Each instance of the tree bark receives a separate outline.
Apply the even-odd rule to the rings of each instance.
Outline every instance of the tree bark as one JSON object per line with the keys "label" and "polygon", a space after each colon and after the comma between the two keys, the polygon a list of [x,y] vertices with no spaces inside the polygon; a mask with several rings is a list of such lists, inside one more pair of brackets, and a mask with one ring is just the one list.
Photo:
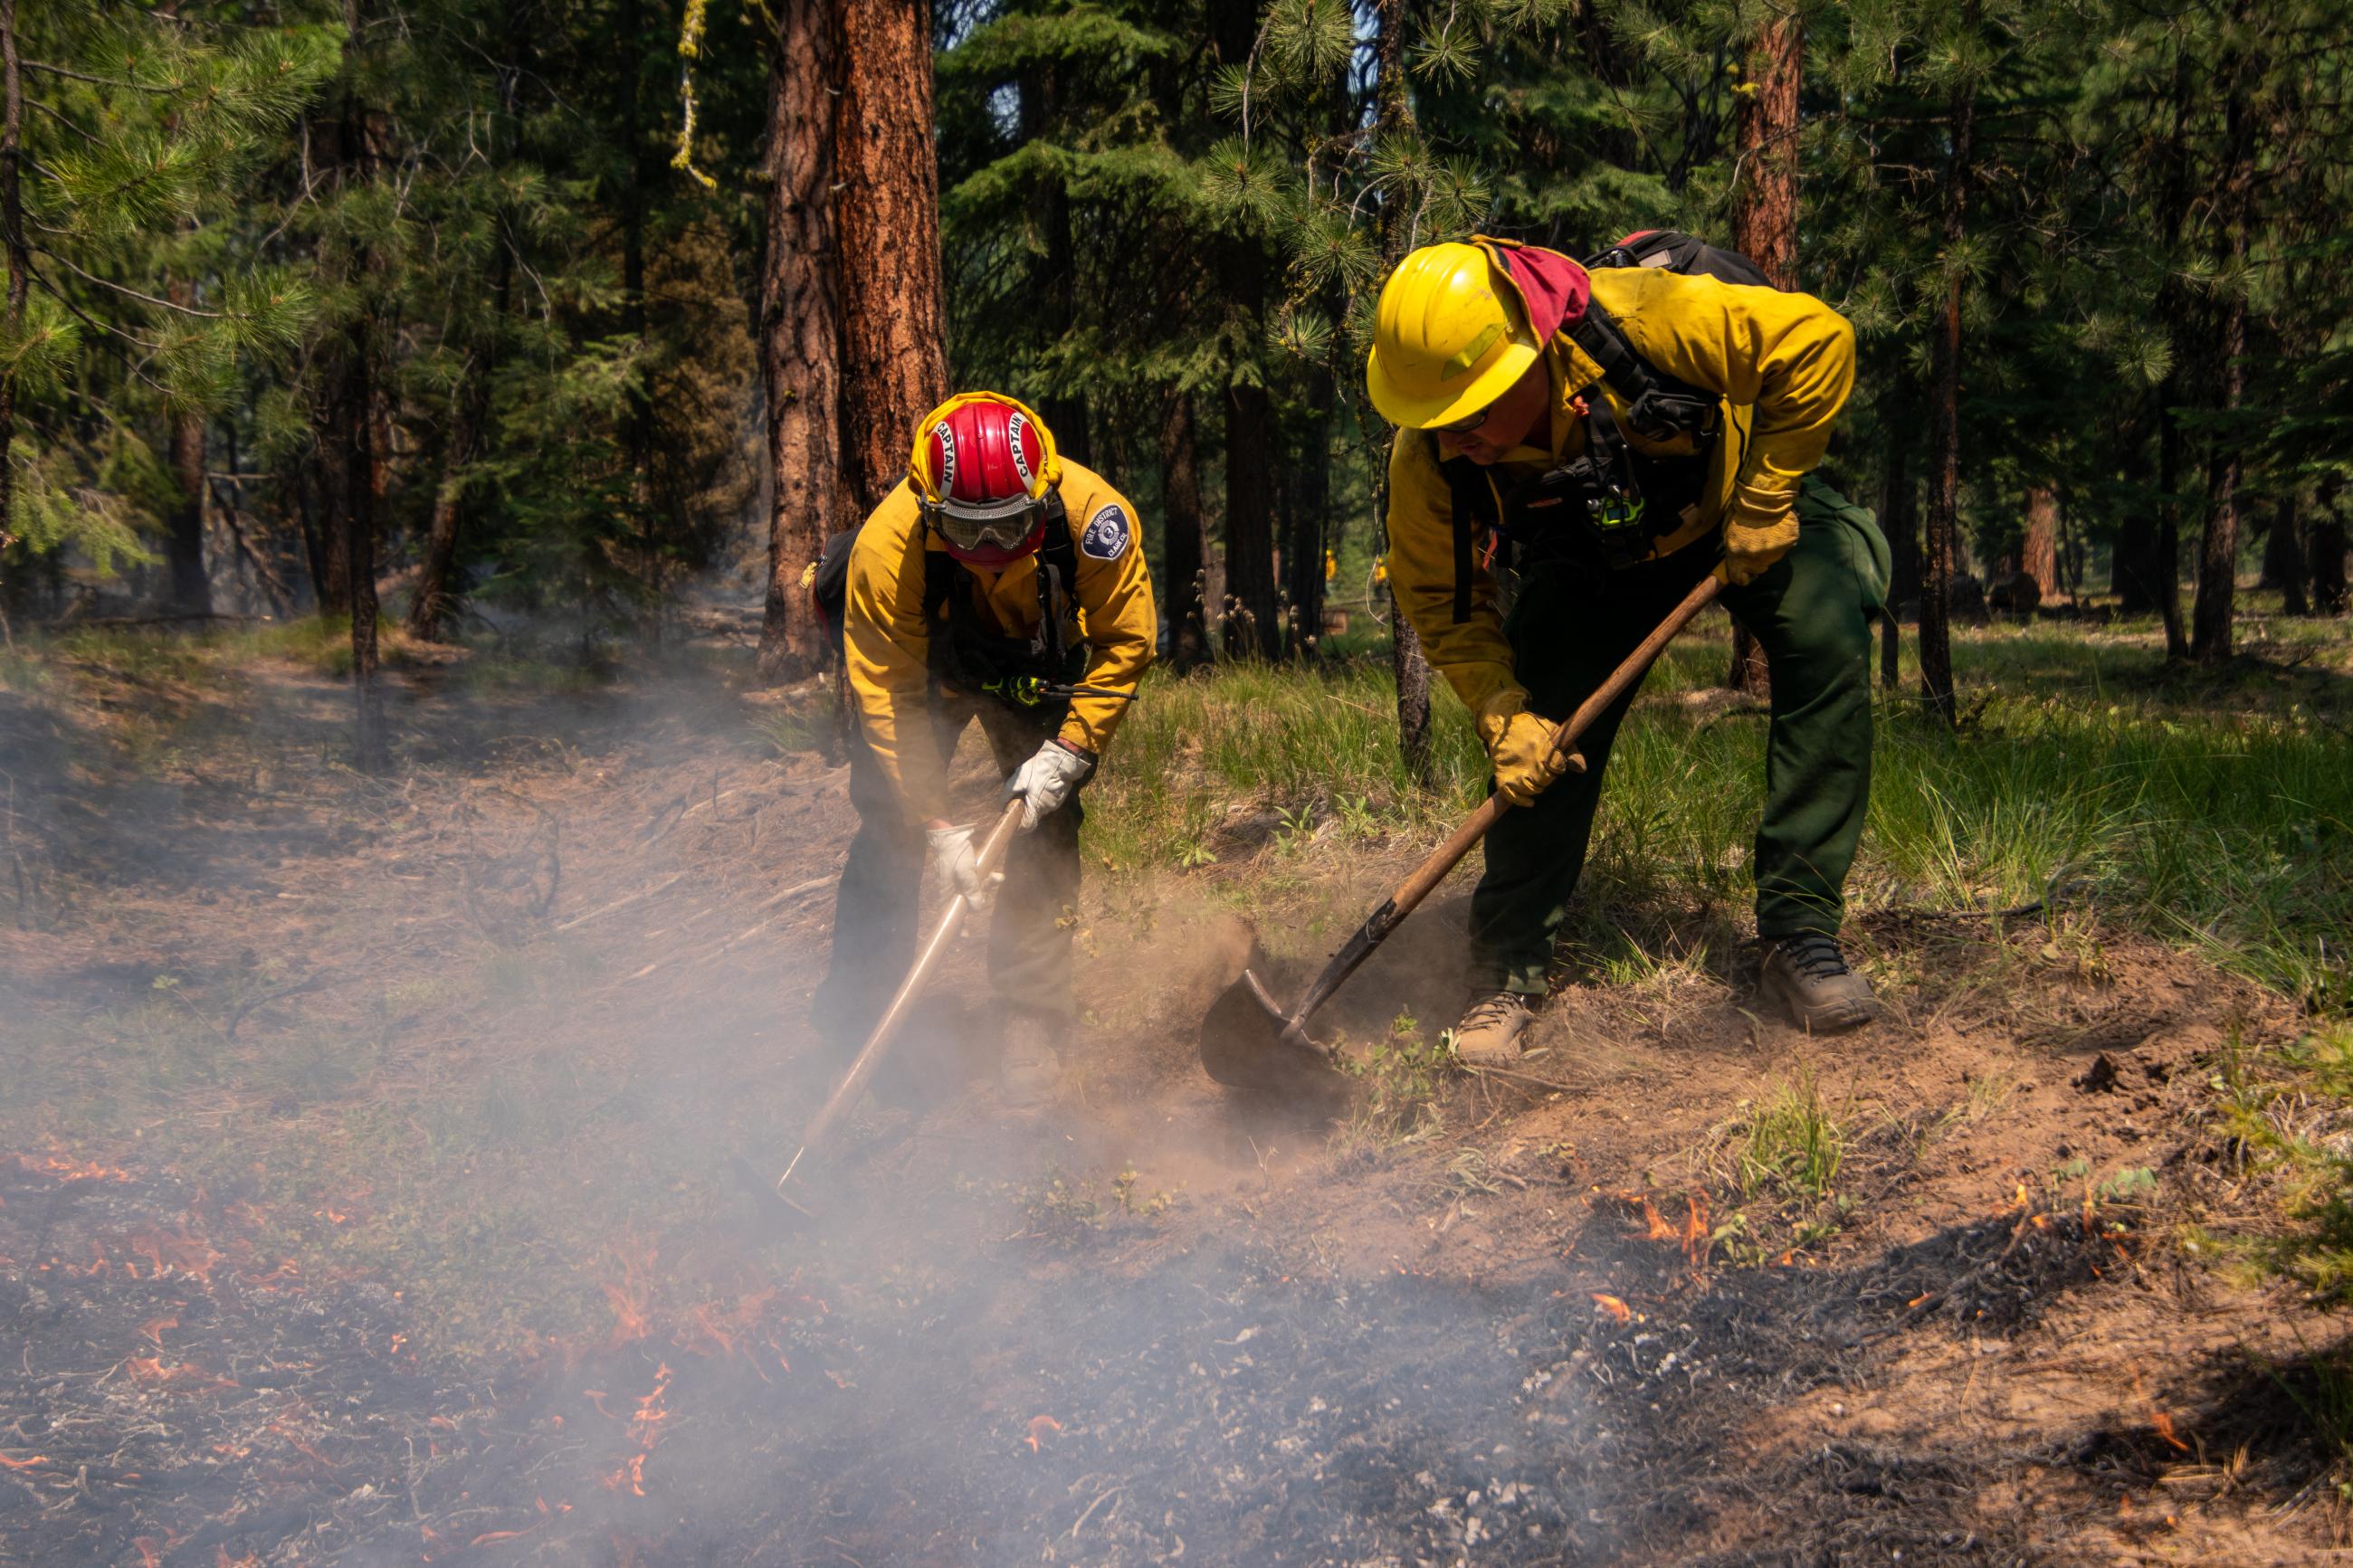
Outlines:
{"label": "tree bark", "polygon": [[[1077,321],[1077,263],[1069,195],[1059,173],[1050,176],[1039,193],[1034,215],[1043,240],[1042,253],[1033,257],[1030,268],[1032,298],[1038,301],[1040,336],[1051,367],[1053,350],[1061,345]],[[1060,454],[1091,468],[1097,466],[1090,436],[1088,402],[1082,392],[1066,389],[1061,377],[1050,367],[1036,406],[1053,434]],[[1026,142],[1050,142],[1060,128],[1061,78],[1059,64],[1042,64],[1035,79],[1021,85],[1022,137]]]}
{"label": "tree bark", "polygon": [[[2160,505],[2155,540],[2148,549],[2145,572],[2147,596],[2163,625],[2168,658],[2181,659],[2190,651],[2181,616],[2179,588],[2179,520],[2184,438],[2178,412],[2184,396],[2185,377],[2179,359],[2160,387],[2158,405]],[[2189,127],[2195,101],[2186,47],[2178,42],[2172,89],[2172,121],[2159,213],[2168,250],[2178,248],[2189,209]],[[2180,321],[2189,312],[2185,289],[2169,279],[2158,295],[2159,319]]]}
{"label": "tree bark", "polygon": [[769,523],[768,579],[756,667],[759,679],[774,684],[799,679],[818,668],[826,652],[824,634],[799,583],[829,533],[856,521],[842,471],[838,259],[832,218],[835,101],[829,89],[839,60],[829,6],[810,4],[784,6],[770,68],[767,166],[771,185],[761,299],[760,355],[773,488]]}
{"label": "tree bark", "polygon": [[478,360],[470,360],[458,397],[443,458],[443,472],[435,495],[425,548],[405,625],[411,637],[428,641],[438,639],[453,599],[448,590],[458,540],[465,471],[474,459],[485,415],[484,404],[489,373]]}
{"label": "tree bark", "polygon": [[2231,9],[2221,70],[2226,84],[2225,162],[2217,205],[2232,279],[2217,321],[2212,370],[2222,422],[2209,444],[2205,527],[2200,550],[2191,651],[2198,662],[2216,665],[2231,656],[2241,522],[2242,442],[2233,422],[2245,395],[2248,308],[2242,272],[2247,257],[2254,179],[2255,119],[2249,99],[2257,63],[2246,56],[2242,44],[2249,5],[2242,0]]}
{"label": "tree bark", "polygon": [[[174,610],[194,615],[208,614],[213,609],[204,547],[206,446],[203,415],[190,409],[174,409],[169,413],[171,465],[178,492],[164,521],[170,602]],[[168,298],[185,310],[195,308],[196,293],[192,281],[174,277],[167,284]]]}
{"label": "tree bark", "polygon": [[[0,89],[5,89],[4,104],[0,104],[0,244],[4,242],[8,262],[5,312],[5,332],[11,342],[20,339],[26,314],[30,257],[25,237],[21,184],[23,106],[15,0],[0,0]],[[16,389],[14,376],[0,376],[0,551],[16,539],[8,525],[15,517],[13,445],[16,417]]]}
{"label": "tree bark", "polygon": [[1158,442],[1162,479],[1165,552],[1164,614],[1168,616],[1175,668],[1180,674],[1208,660],[1212,656],[1204,605],[1204,521],[1197,438],[1192,401],[1188,394],[1174,388],[1165,395]]}
{"label": "tree bark", "polygon": [[[378,607],[375,582],[375,505],[379,484],[369,275],[375,268],[374,258],[354,247],[348,265],[362,297],[344,332],[327,411],[340,489],[333,499],[343,545],[343,598],[349,611],[354,700],[354,765],[363,774],[382,773],[387,761],[379,676]],[[340,177],[346,185],[374,177],[365,116],[356,94],[356,63],[347,58],[337,158]],[[347,36],[355,40],[363,37],[360,0],[344,0]]]}
{"label": "tree bark", "polygon": [[1318,366],[1308,374],[1307,399],[1309,410],[1301,426],[1301,448],[1290,467],[1291,525],[1285,546],[1285,574],[1292,634],[1285,651],[1290,658],[1310,657],[1321,643],[1329,506],[1329,412],[1335,395],[1329,374]]}
{"label": "tree bark", "polygon": [[[1419,785],[1432,783],[1430,724],[1430,671],[1415,629],[1391,594],[1392,669],[1397,693],[1400,751],[1408,776]],[[1413,122],[1405,63],[1407,0],[1376,0],[1376,132],[1383,136],[1396,136],[1412,129]],[[1379,216],[1383,275],[1392,273],[1408,248],[1409,226],[1398,203],[1384,196]],[[1386,443],[1374,441],[1377,469],[1372,479],[1385,521],[1387,515]],[[1387,429],[1367,409],[1361,416],[1376,430]]]}
{"label": "tree bark", "polygon": [[836,234],[838,237],[842,449],[850,504],[862,516],[904,477],[913,426],[946,395],[945,323],[939,232],[931,0],[834,0],[840,65],[835,128]]}
{"label": "tree bark", "polygon": [[[1740,174],[1732,216],[1733,247],[1752,259],[1776,289],[1792,291],[1798,285],[1797,264],[1799,90],[1802,67],[1802,22],[1795,14],[1777,11],[1767,14],[1749,43],[1745,79],[1736,111],[1736,139]],[[1731,659],[1723,684],[1755,697],[1769,690],[1769,667],[1762,647],[1737,619],[1733,622]]]}
{"label": "tree bark", "polygon": [[[1926,547],[1920,608],[1920,659],[1924,703],[1948,726],[1958,721],[1950,651],[1949,614],[1957,511],[1962,280],[1957,269],[1947,281],[1933,342]],[[1942,231],[1946,263],[1951,267],[1967,232],[1967,206],[1971,177],[1977,97],[1974,80],[1965,80],[1955,90],[1952,105],[1953,137],[1943,205]],[[1968,26],[1975,27],[1977,10],[1974,3],[1968,8]]]}
{"label": "tree bark", "polygon": [[2265,542],[2262,582],[2283,595],[2283,614],[2302,617],[2311,613],[2306,585],[2306,560],[2295,494],[2292,491],[2275,499],[2270,531]]}
{"label": "tree bark", "polygon": [[1890,585],[1882,626],[1881,683],[1884,690],[1894,691],[1899,682],[1901,633],[1896,608],[1906,602],[1919,602],[1921,569],[1915,485],[1907,468],[1913,432],[1897,423],[1891,426],[1882,486],[1881,525],[1890,545],[1891,566]]}
{"label": "tree bark", "polygon": [[2332,616],[2346,613],[2348,600],[2347,563],[2348,533],[2344,522],[2331,511],[2316,520],[2310,529],[2307,542],[2313,594],[2313,610],[2317,615]]}
{"label": "tree bark", "polygon": [[1224,542],[1227,569],[1227,590],[1240,621],[1239,646],[1261,658],[1272,658],[1277,653],[1271,444],[1270,399],[1262,386],[1238,383],[1228,386],[1225,396]]}
{"label": "tree bark", "polygon": [[2055,603],[2060,584],[2058,558],[2059,507],[2056,486],[2041,482],[2029,488],[2026,507],[2027,517],[2020,560],[2020,571],[2033,581],[2039,603]]}

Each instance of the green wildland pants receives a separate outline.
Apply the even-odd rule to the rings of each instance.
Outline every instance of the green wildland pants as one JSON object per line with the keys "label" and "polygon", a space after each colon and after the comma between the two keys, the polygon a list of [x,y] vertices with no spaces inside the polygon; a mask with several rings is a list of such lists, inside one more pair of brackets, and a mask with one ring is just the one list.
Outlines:
{"label": "green wildland pants", "polygon": [[[1888,549],[1870,513],[1810,476],[1799,492],[1799,541],[1788,555],[1746,585],[1724,588],[1721,601],[1762,647],[1771,669],[1770,730],[1766,760],[1766,801],[1753,851],[1759,936],[1838,931],[1843,888],[1864,825],[1873,740],[1869,664],[1872,616],[1883,606],[1888,575]],[[1588,772],[1563,777],[1527,807],[1506,812],[1485,838],[1485,869],[1472,897],[1471,921],[1472,988],[1544,994],[1555,941],[1566,921],[1584,862],[1612,741],[1640,682],[1579,737]],[[1533,711],[1563,720],[1652,631],[1718,557],[1713,538],[1668,558],[1598,577],[1577,565],[1536,565],[1525,574],[1504,628]]]}

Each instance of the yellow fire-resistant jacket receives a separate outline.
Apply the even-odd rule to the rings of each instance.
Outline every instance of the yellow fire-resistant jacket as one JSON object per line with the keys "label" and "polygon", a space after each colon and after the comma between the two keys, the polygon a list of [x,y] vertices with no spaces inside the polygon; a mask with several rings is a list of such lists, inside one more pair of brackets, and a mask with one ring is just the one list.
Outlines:
{"label": "yellow fire-resistant jacket", "polygon": [[[1722,528],[1728,518],[1744,521],[1779,515],[1792,506],[1800,478],[1818,464],[1855,378],[1852,329],[1832,308],[1813,297],[1649,268],[1609,268],[1590,272],[1591,289],[1648,364],[1692,385],[1722,393],[1729,405],[1696,515],[1657,542],[1653,555],[1665,555]],[[1429,432],[1398,430],[1389,463],[1388,555],[1392,590],[1419,635],[1427,657],[1473,713],[1503,692],[1520,691],[1488,573],[1476,571],[1469,620],[1456,625],[1451,492]],[[1584,453],[1587,437],[1575,400],[1605,397],[1636,448],[1662,455],[1691,450],[1687,437],[1665,446],[1633,436],[1598,365],[1562,333],[1552,339],[1546,354],[1555,393],[1549,450],[1518,447],[1489,470],[1499,492]]]}
{"label": "yellow fire-resistant jacket", "polygon": [[[864,742],[885,770],[914,822],[946,818],[948,809],[946,763],[927,715],[930,700],[928,655],[934,629],[923,616],[926,551],[943,548],[924,526],[913,489],[903,480],[870,516],[851,548],[844,624],[847,672]],[[1060,488],[1076,556],[1075,621],[1065,632],[1072,644],[1084,640],[1091,651],[1082,684],[1132,694],[1156,655],[1157,616],[1134,510],[1104,479],[1065,458]],[[982,628],[1010,637],[1033,637],[1039,619],[1034,554],[997,573],[964,568]],[[1101,756],[1129,703],[1110,697],[1082,696],[1073,700],[1059,738]]]}

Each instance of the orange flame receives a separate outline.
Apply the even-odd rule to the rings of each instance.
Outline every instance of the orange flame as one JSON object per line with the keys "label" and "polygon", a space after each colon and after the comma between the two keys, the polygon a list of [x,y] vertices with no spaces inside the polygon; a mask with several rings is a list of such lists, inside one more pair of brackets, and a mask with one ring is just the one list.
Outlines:
{"label": "orange flame", "polygon": [[161,1336],[162,1331],[179,1327],[179,1320],[175,1315],[158,1318],[142,1325],[138,1331],[141,1336],[149,1339],[161,1348],[162,1344]]}
{"label": "orange flame", "polygon": [[39,1158],[19,1153],[6,1157],[19,1169],[28,1173],[43,1173],[54,1175],[64,1181],[84,1180],[131,1181],[132,1175],[123,1169],[93,1162],[70,1162],[52,1155]]}
{"label": "orange flame", "polygon": [[605,1347],[609,1351],[648,1337],[650,1331],[651,1271],[659,1253],[649,1245],[639,1254],[616,1249],[615,1258],[620,1279],[604,1283],[602,1289],[614,1310],[615,1323]]}
{"label": "orange flame", "polygon": [[2189,1446],[2177,1435],[2170,1414],[2158,1406],[2147,1393],[2140,1372],[2136,1370],[2134,1376],[2136,1394],[2149,1408],[2152,1427],[2158,1437],[2179,1452],[2189,1452]]}
{"label": "orange flame", "polygon": [[201,1388],[233,1388],[240,1386],[237,1382],[214,1375],[192,1362],[167,1368],[163,1365],[160,1357],[134,1358],[126,1361],[121,1364],[134,1381],[168,1386],[182,1383],[191,1383]]}
{"label": "orange flame", "polygon": [[9,1458],[4,1455],[0,1455],[0,1466],[12,1470],[21,1470],[49,1462],[47,1456],[37,1455],[26,1459],[19,1460]]}
{"label": "orange flame", "polygon": [[142,1568],[158,1568],[162,1559],[158,1549],[160,1544],[153,1537],[141,1536],[132,1539],[131,1544],[140,1553],[142,1560]]}
{"label": "orange flame", "polygon": [[1063,1429],[1062,1425],[1050,1415],[1039,1415],[1029,1421],[1024,1440],[1034,1454],[1040,1451],[1043,1440],[1047,1436],[1059,1435]]}
{"label": "orange flame", "polygon": [[1605,1293],[1594,1292],[1591,1297],[1598,1309],[1608,1315],[1617,1323],[1623,1324],[1630,1320],[1631,1314],[1628,1305],[1616,1296]]}
{"label": "orange flame", "polygon": [[1704,1199],[1695,1194],[1686,1194],[1686,1219],[1679,1238],[1687,1261],[1695,1269],[1704,1266],[1711,1244],[1707,1221],[1708,1212]]}
{"label": "orange flame", "polygon": [[166,1267],[174,1268],[209,1284],[212,1268],[222,1259],[223,1255],[209,1246],[202,1237],[185,1235],[168,1236],[153,1231],[135,1233],[130,1242],[132,1252],[152,1260],[154,1274],[160,1277]]}

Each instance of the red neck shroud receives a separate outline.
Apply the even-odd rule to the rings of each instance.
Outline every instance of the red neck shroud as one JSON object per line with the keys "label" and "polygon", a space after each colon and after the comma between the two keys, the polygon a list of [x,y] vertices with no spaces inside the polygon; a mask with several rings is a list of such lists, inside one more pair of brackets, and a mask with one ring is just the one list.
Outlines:
{"label": "red neck shroud", "polygon": [[1539,342],[1546,342],[1565,325],[1582,318],[1590,299],[1590,280],[1583,266],[1557,251],[1483,238],[1478,242],[1504,271],[1520,294],[1531,329]]}

